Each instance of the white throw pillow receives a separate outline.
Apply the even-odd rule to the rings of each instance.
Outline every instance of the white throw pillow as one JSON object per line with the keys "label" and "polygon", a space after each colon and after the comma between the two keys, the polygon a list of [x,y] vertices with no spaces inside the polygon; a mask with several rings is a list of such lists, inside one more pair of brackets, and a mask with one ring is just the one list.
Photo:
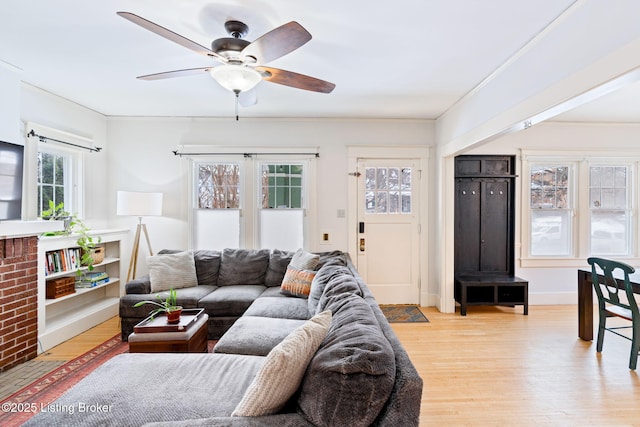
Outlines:
{"label": "white throw pillow", "polygon": [[277,413],[287,402],[299,387],[309,363],[324,339],[330,327],[332,318],[331,311],[324,311],[316,315],[293,331],[279,344],[271,350],[267,356],[263,365],[246,391],[242,399],[233,412],[231,416],[261,416]]}
{"label": "white throw pillow", "polygon": [[197,278],[193,253],[190,250],[173,254],[164,254],[147,257],[147,265],[149,269],[151,292],[157,292],[166,291],[172,288],[177,289],[198,286]]}

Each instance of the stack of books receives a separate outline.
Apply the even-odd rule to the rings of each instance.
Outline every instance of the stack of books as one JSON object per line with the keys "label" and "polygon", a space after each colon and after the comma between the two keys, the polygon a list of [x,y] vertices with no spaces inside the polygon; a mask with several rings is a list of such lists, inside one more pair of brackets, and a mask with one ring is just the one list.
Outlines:
{"label": "stack of books", "polygon": [[78,288],[88,288],[95,287],[102,284],[109,282],[109,275],[105,272],[85,272],[76,280],[75,287]]}

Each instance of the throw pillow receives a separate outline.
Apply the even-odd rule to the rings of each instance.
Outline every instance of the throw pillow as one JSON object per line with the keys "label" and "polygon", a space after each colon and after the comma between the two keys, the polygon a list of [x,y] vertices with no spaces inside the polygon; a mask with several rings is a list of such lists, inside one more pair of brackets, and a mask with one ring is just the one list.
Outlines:
{"label": "throw pillow", "polygon": [[149,269],[151,292],[155,292],[166,291],[170,289],[193,287],[198,285],[194,257],[191,251],[178,252],[180,253],[156,255],[147,257],[147,265]]}
{"label": "throw pillow", "polygon": [[325,337],[331,324],[332,316],[330,311],[324,311],[309,320],[297,328],[280,343],[269,352],[263,365],[246,391],[242,399],[233,412],[231,416],[258,416],[269,415],[279,412],[298,389],[309,363]]}
{"label": "throw pillow", "polygon": [[300,270],[314,270],[317,266],[320,260],[320,256],[309,252],[307,252],[302,249],[298,249],[292,258],[289,264],[290,267]]}
{"label": "throw pillow", "polygon": [[315,271],[299,270],[288,266],[285,275],[281,285],[281,292],[282,294],[295,297],[308,298],[311,290],[311,285],[316,273]]}

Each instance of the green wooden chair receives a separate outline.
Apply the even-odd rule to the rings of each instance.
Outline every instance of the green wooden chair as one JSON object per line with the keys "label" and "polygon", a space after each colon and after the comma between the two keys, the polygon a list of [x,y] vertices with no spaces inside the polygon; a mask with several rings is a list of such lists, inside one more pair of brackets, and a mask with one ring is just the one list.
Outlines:
{"label": "green wooden chair", "polygon": [[[599,322],[596,352],[602,352],[604,332],[608,331],[631,341],[631,351],[629,365],[629,369],[635,370],[637,364],[640,347],[640,314],[629,279],[629,274],[633,273],[636,269],[624,263],[602,258],[591,257],[587,260],[592,268],[592,281],[598,298],[599,316]],[[624,274],[624,289],[628,302],[621,301],[618,294],[620,289],[612,272],[619,268]],[[606,327],[607,318],[616,316],[625,319],[631,322],[631,326]],[[618,330],[632,328],[632,339],[616,331]]]}

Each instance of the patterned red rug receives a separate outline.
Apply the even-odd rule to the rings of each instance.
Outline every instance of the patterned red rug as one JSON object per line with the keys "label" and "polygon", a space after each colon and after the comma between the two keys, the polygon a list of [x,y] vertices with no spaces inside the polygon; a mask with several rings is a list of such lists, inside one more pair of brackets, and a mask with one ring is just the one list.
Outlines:
{"label": "patterned red rug", "polygon": [[119,334],[80,356],[64,364],[6,398],[0,402],[0,426],[7,427],[19,426],[25,422],[34,415],[39,412],[70,388],[106,361],[117,355],[128,351],[128,342],[122,342]]}

